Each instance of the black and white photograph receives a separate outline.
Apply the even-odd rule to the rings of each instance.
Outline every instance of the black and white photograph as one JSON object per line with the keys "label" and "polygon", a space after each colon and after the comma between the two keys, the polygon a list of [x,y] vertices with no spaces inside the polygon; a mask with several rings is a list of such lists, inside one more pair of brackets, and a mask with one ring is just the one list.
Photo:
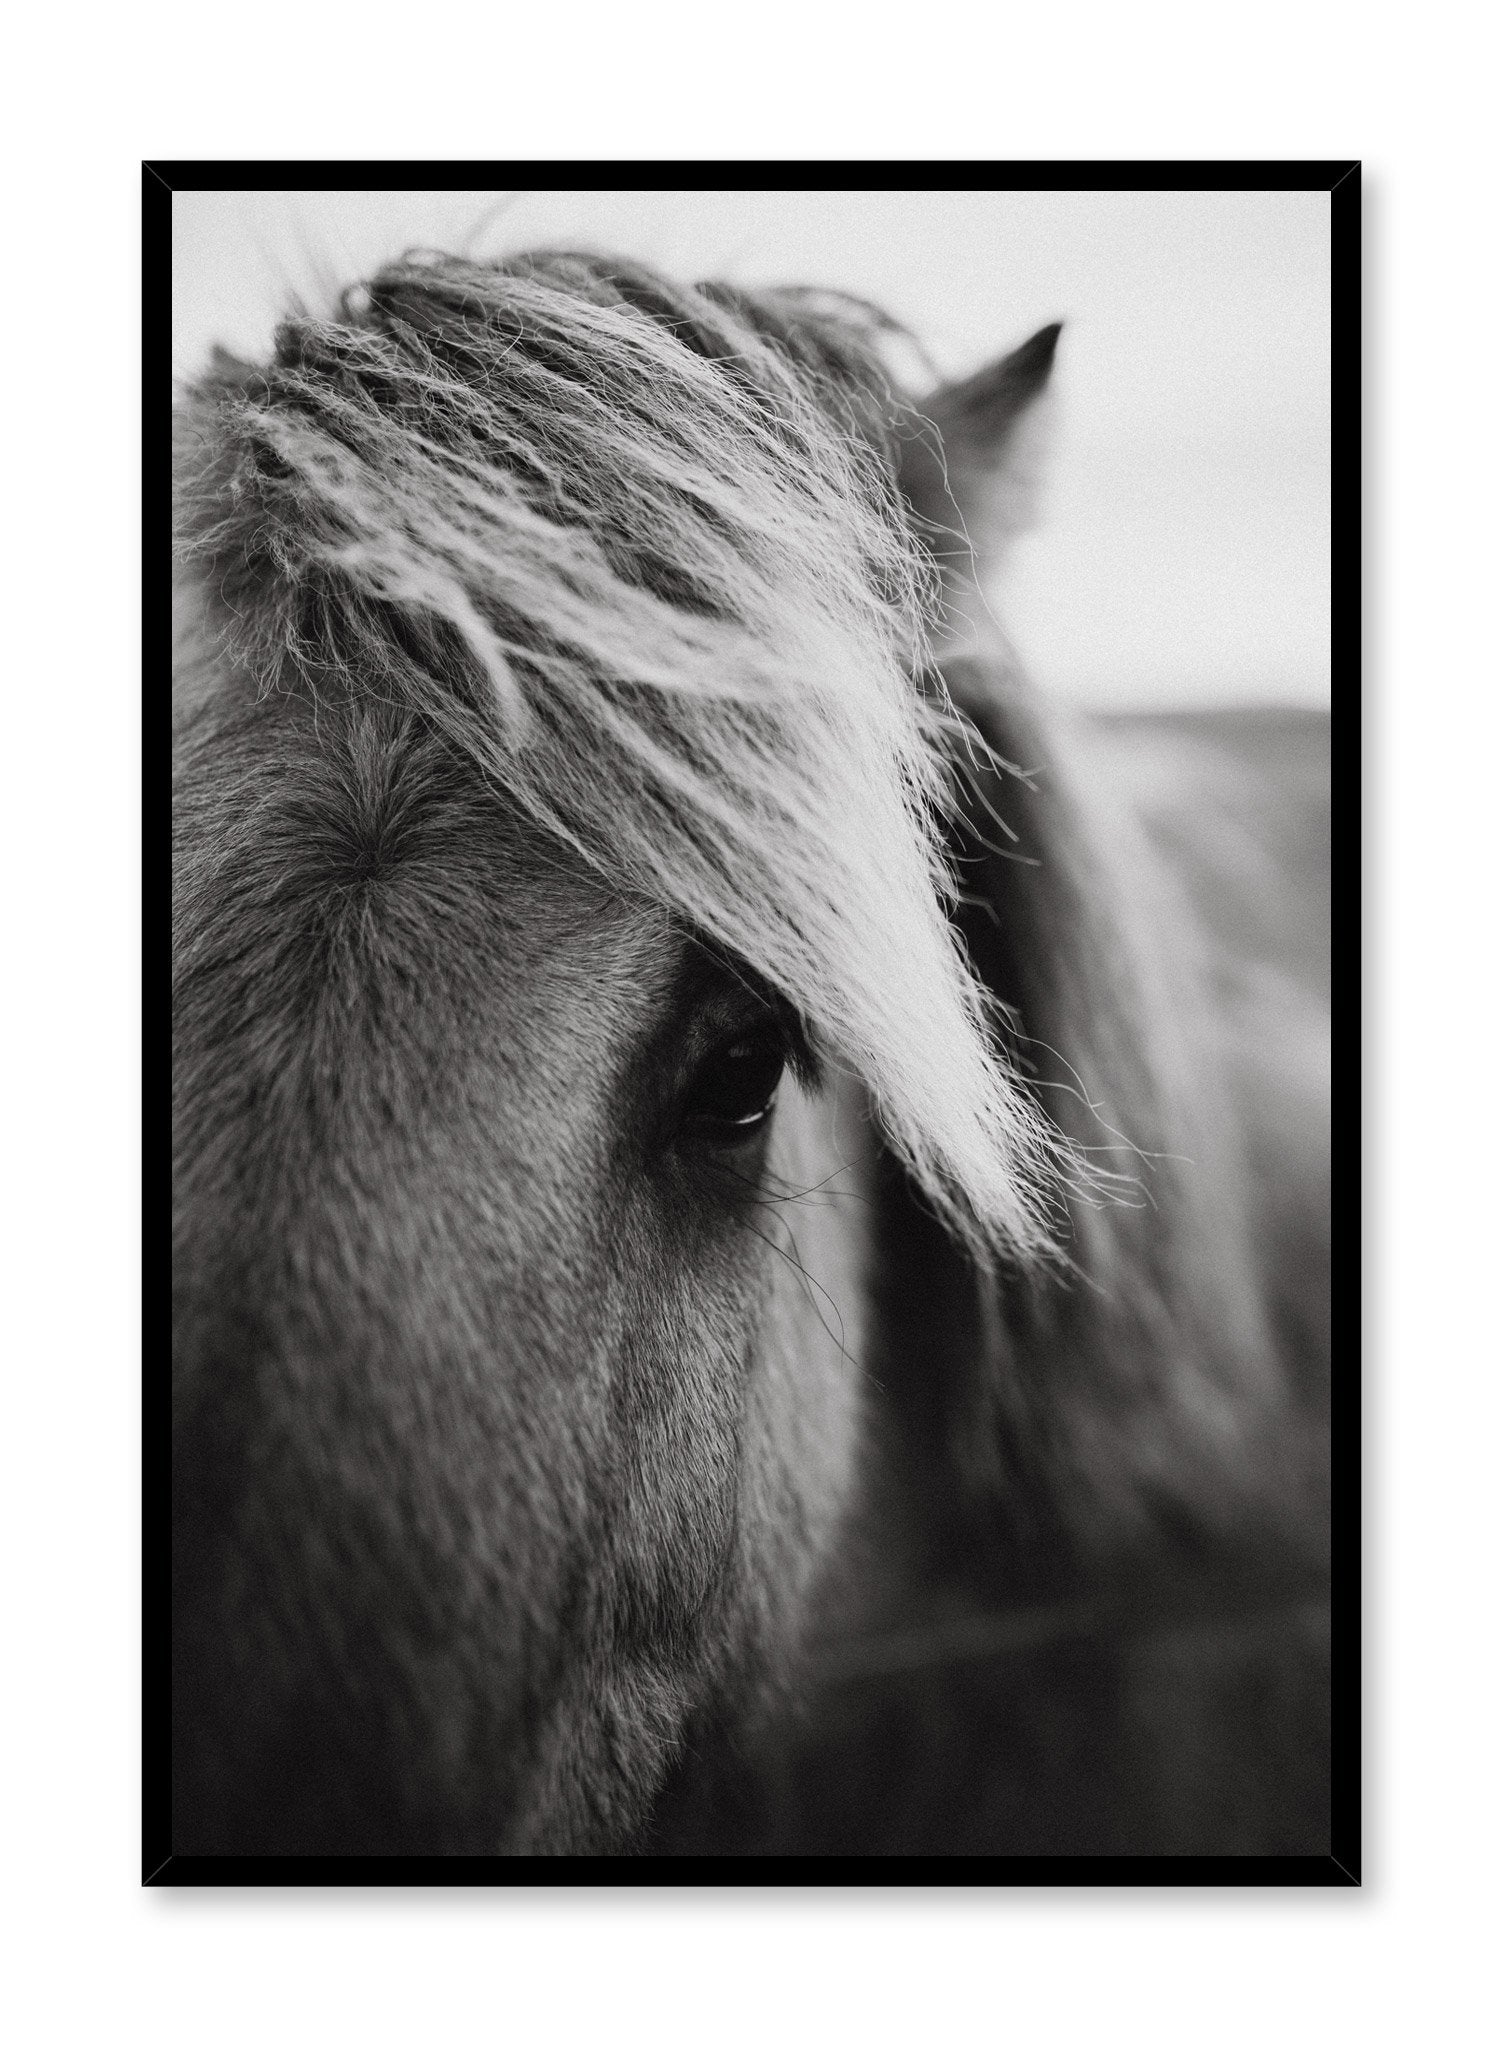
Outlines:
{"label": "black and white photograph", "polygon": [[147,444],[148,632],[171,660],[171,1367],[146,1383],[143,1878],[149,1886],[565,1883],[1354,1886],[1360,1881],[1356,1274],[1333,1248],[1333,1019],[1356,1008],[1340,825],[1357,773],[1357,164],[618,166],[438,166],[167,163],[145,166],[146,307]]}

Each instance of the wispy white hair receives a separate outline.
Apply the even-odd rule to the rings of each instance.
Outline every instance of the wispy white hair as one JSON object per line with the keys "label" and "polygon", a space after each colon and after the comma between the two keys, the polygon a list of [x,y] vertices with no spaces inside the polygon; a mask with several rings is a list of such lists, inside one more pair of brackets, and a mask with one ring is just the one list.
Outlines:
{"label": "wispy white hair", "polygon": [[783,317],[757,320],[754,302],[713,288],[681,291],[639,269],[548,255],[492,266],[414,257],[383,271],[333,319],[289,322],[265,370],[221,362],[181,410],[179,548],[212,594],[227,652],[266,685],[331,677],[411,706],[448,733],[542,826],[566,840],[611,881],[666,906],[748,963],[796,1007],[817,1043],[863,1077],[894,1145],[941,1214],[981,1255],[1038,1256],[1048,1244],[1058,1161],[1048,1127],[1008,1067],[980,989],[945,914],[954,886],[940,850],[949,784],[940,732],[951,715],[924,659],[927,575],[869,427],[871,390]]}

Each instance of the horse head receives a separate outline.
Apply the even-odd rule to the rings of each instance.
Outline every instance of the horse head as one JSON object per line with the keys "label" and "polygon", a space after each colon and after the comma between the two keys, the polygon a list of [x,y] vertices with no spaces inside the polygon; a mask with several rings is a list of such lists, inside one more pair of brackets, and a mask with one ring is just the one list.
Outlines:
{"label": "horse head", "polygon": [[[994,843],[1006,758],[1040,767],[1049,750],[978,597],[977,573],[1019,521],[1054,328],[979,376],[916,401],[894,388],[872,310],[820,295],[681,288],[628,264],[546,254],[493,265],[414,257],[383,271],[328,318],[289,321],[266,365],[218,359],[179,411],[180,650],[174,700],[174,1845],[182,1851],[591,1852],[632,1843],[690,1728],[768,1713],[880,1465],[872,1379],[890,1383],[889,1415],[956,1477],[957,1514],[1080,1551],[1123,1522],[1220,1514],[1232,1442],[1268,1404],[1269,1366],[1240,1212],[1188,1189],[1174,1160],[1184,1112],[1221,1143],[1213,1092],[1163,1060],[1137,1006],[1155,986],[1100,893],[1067,795],[1036,809],[1047,874]],[[1165,1161],[1150,1203],[1120,1200],[1148,1154]],[[1103,1099],[1137,1113],[1130,1137],[1103,1126]]]}

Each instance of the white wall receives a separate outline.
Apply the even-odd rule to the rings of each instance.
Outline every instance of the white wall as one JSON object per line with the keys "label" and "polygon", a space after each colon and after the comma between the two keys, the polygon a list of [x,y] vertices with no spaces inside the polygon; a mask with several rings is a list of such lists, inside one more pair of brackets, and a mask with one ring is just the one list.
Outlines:
{"label": "white wall", "polygon": [[1055,317],[1067,322],[1056,371],[1057,433],[1037,530],[1020,541],[997,597],[1004,620],[1041,684],[1080,703],[1099,706],[1328,700],[1329,199],[1324,193],[470,192],[180,193],[174,196],[174,371],[190,375],[213,339],[251,353],[265,348],[274,319],[293,292],[315,300],[413,242],[491,253],[532,243],[570,241],[637,255],[679,274],[842,286],[878,300],[920,335],[946,374],[966,372]]}

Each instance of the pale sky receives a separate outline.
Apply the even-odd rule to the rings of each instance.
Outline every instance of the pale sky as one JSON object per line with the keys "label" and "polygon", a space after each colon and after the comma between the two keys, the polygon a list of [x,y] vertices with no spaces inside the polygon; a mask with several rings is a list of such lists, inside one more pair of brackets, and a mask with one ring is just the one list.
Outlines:
{"label": "pale sky", "polygon": [[175,193],[173,200],[173,370],[190,375],[215,339],[244,353],[262,352],[291,293],[321,303],[331,281],[349,282],[414,243],[489,253],[566,241],[642,258],[680,276],[838,286],[875,299],[917,333],[947,376],[969,372],[1055,318],[1066,322],[1056,365],[1053,439],[1035,529],[1018,542],[993,599],[1038,684],[1063,699],[1098,708],[1248,702],[1329,702],[1329,196],[1325,193],[694,192],[541,192]]}

